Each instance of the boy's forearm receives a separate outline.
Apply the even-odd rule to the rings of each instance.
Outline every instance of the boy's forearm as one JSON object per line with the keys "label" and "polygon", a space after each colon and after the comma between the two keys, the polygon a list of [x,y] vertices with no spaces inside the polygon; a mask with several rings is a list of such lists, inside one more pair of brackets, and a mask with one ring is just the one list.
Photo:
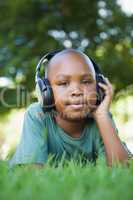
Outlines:
{"label": "boy's forearm", "polygon": [[107,163],[110,166],[112,166],[113,162],[117,162],[116,161],[123,163],[127,163],[126,162],[129,158],[128,152],[126,151],[121,142],[119,136],[118,138],[117,132],[113,125],[112,121],[108,113],[100,116],[98,116],[95,118],[97,126],[98,126],[100,133],[104,143],[106,155]]}

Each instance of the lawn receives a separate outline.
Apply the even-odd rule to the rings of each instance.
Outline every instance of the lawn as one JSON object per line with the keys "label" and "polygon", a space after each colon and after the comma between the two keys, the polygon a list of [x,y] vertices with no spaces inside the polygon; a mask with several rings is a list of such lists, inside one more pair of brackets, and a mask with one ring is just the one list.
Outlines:
{"label": "lawn", "polygon": [[117,199],[124,200],[133,200],[133,160],[130,160],[129,166],[125,166],[118,164],[111,167],[106,166],[106,163],[103,158],[99,158],[95,167],[91,162],[84,166],[80,163],[77,163],[72,160],[68,162],[64,165],[61,164],[56,168],[48,163],[46,166],[40,169],[33,167],[29,166],[25,167],[17,167],[13,169],[9,169],[6,161],[0,161],[0,200],[6,200],[10,199],[17,200],[15,199],[26,200],[41,200],[39,199],[48,200],[97,200],[113,200]]}

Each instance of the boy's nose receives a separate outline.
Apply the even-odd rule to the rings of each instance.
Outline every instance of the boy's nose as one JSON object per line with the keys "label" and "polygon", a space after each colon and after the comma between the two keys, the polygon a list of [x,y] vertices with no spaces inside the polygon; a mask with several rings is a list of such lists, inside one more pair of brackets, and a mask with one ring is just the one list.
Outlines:
{"label": "boy's nose", "polygon": [[76,84],[74,84],[71,88],[71,92],[70,90],[71,96],[78,96],[83,95],[83,92],[80,86]]}

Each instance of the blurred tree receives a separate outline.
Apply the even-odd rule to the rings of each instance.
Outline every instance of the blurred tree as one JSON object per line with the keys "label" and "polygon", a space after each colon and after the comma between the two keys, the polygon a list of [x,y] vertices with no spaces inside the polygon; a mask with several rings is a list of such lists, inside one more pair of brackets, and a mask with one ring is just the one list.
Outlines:
{"label": "blurred tree", "polygon": [[[83,51],[88,55],[92,56],[102,67],[101,67],[104,73],[116,87],[116,92],[132,83],[133,65],[133,41],[132,39],[133,35],[132,26],[133,16],[126,16],[121,9],[115,0],[110,1],[102,0],[86,0],[82,1],[78,0],[62,0],[58,1],[50,0],[25,0],[21,1],[17,0],[5,0],[0,2],[0,76],[5,76],[12,79],[16,88],[19,83],[26,87],[29,91],[33,91],[35,86],[34,82],[35,68],[40,57],[51,50],[73,47],[71,48],[77,48]],[[10,92],[10,97],[14,102],[16,97],[14,92]]]}

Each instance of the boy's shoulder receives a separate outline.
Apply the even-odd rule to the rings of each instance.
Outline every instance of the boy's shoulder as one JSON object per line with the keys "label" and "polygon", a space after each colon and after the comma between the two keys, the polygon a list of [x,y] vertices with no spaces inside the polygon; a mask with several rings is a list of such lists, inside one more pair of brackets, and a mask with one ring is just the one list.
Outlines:
{"label": "boy's shoulder", "polygon": [[31,117],[44,118],[45,117],[45,113],[44,113],[42,108],[39,102],[35,102],[31,104],[27,107],[26,112],[26,114],[33,116]]}
{"label": "boy's shoulder", "polygon": [[31,104],[27,107],[27,111],[29,112],[32,111],[43,111],[39,102],[35,102]]}

